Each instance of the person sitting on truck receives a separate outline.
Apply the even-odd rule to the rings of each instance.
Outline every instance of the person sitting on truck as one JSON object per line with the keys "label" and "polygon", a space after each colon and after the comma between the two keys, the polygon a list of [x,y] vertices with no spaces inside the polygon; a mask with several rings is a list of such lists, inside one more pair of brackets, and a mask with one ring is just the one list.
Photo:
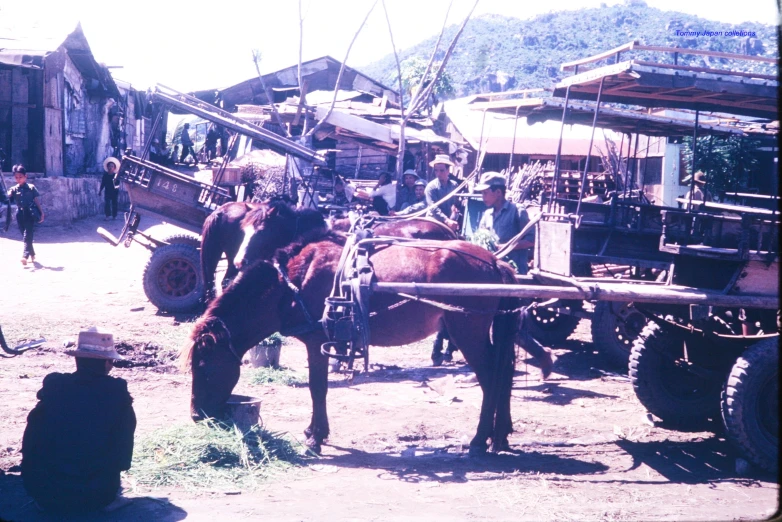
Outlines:
{"label": "person sitting on truck", "polygon": [[415,171],[410,168],[403,173],[402,180],[403,181],[402,186],[398,188],[397,192],[396,203],[394,207],[394,211],[400,211],[402,209],[418,202],[416,197],[415,182],[419,180],[419,177]]}
{"label": "person sitting on truck", "polygon": [[412,204],[406,203],[399,212],[391,212],[390,215],[401,216],[406,216],[425,209],[427,207],[426,203],[425,192],[426,183],[422,180],[419,179],[415,181],[414,185],[416,201]]}
{"label": "person sitting on truck", "polygon": [[384,172],[379,175],[377,184],[371,191],[359,190],[354,194],[356,198],[372,200],[373,209],[381,215],[388,215],[390,210],[393,209],[396,202],[396,190],[389,173]]}
{"label": "person sitting on truck", "polygon": [[120,472],[129,469],[131,465],[136,419],[126,380],[108,376],[114,361],[123,359],[115,348],[112,334],[98,331],[95,327],[79,333],[77,347],[65,353],[75,357],[76,373],[51,373],[44,378],[42,388],[37,395],[39,402],[29,414],[22,444],[22,478],[25,489],[44,510],[60,513],[94,511],[128,499],[118,496],[120,485]]}

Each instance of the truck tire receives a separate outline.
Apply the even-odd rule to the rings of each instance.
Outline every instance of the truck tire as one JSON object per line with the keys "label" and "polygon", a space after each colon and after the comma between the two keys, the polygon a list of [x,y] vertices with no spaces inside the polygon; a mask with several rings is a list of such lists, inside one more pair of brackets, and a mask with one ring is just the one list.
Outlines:
{"label": "truck tire", "polygon": [[748,347],[735,363],[730,373],[723,391],[721,408],[723,421],[729,439],[750,463],[773,473],[778,472],[779,439],[778,382],[779,368],[779,338],[769,338]]}
{"label": "truck tire", "polygon": [[143,277],[143,287],[148,300],[161,310],[176,313],[196,311],[203,302],[204,292],[204,284],[201,272],[199,251],[192,246],[185,244],[174,244],[156,248],[144,270]]}
{"label": "truck tire", "polygon": [[575,311],[581,311],[583,308],[583,301],[560,301],[559,304],[551,307],[533,307],[529,309],[529,320],[527,324],[530,334],[542,344],[549,347],[563,342],[574,332],[580,320],[579,317],[564,314],[557,311],[553,308],[566,306]]}
{"label": "truck tire", "polygon": [[611,364],[624,370],[628,367],[629,359],[634,340],[639,336],[643,328],[648,322],[646,317],[633,307],[632,303],[617,303],[601,301],[596,303],[591,325],[593,343],[596,349],[606,357]]}
{"label": "truck tire", "polygon": [[712,421],[719,418],[720,406],[721,380],[701,377],[674,363],[684,353],[683,346],[684,336],[676,332],[663,330],[657,323],[650,321],[643,329],[639,337],[634,341],[629,361],[629,375],[638,399],[649,412],[660,418],[665,426],[683,431],[699,431],[712,430],[716,427]]}
{"label": "truck tire", "polygon": [[164,242],[170,245],[175,244],[182,244],[191,246],[197,249],[201,247],[201,239],[193,235],[187,234],[176,234],[164,238]]}

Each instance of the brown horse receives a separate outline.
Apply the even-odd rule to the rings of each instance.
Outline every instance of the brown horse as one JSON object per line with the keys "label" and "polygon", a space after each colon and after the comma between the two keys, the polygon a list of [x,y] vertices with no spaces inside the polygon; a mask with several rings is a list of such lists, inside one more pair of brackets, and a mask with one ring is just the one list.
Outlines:
{"label": "brown horse", "polygon": [[[228,265],[223,281],[223,288],[238,274],[238,267],[233,263],[244,238],[244,231],[242,227],[242,220],[253,210],[267,207],[271,205],[289,208],[291,201],[287,196],[279,196],[262,203],[240,202],[232,202],[222,205],[206,218],[202,229],[201,256],[201,268],[205,286],[207,301],[212,299],[216,295],[215,282],[215,271],[220,260],[225,253]],[[309,226],[313,229],[320,227],[325,234],[326,228],[323,218],[316,212],[312,210],[302,212],[308,219],[302,220],[302,226]],[[296,237],[288,237],[288,242],[302,239],[300,235]]]}
{"label": "brown horse", "polygon": [[[295,242],[306,242],[324,235],[329,228],[339,232],[346,232],[350,229],[349,219],[336,220],[330,227],[322,215],[311,209],[295,209],[279,200],[273,200],[261,204],[247,213],[241,224],[244,234],[244,238],[233,261],[234,265],[240,268],[262,259],[269,260],[277,249],[285,247]],[[457,239],[457,235],[446,225],[429,218],[415,218],[404,220],[380,220],[371,224],[370,229],[373,236],[382,236],[417,239],[442,240],[450,240]]]}
{"label": "brown horse", "polygon": [[[239,377],[242,355],[261,340],[276,332],[286,333],[304,342],[308,354],[309,384],[313,407],[310,425],[305,431],[308,446],[318,453],[330,430],[326,406],[328,357],[321,353],[321,344],[328,341],[320,324],[305,319],[319,316],[331,289],[345,238],[331,233],[320,240],[307,244],[297,244],[277,253],[276,262],[288,274],[291,286],[273,264],[262,261],[244,269],[221,296],[212,302],[191,333],[191,342],[183,350],[183,361],[192,372],[191,413],[194,419],[224,416],[226,403]],[[485,297],[443,297],[441,302],[466,309],[463,313],[388,294],[373,294],[370,299],[369,325],[372,344],[376,346],[399,346],[418,341],[436,332],[441,318],[475,373],[484,395],[477,430],[470,444],[471,453],[485,453],[490,438],[494,450],[506,449],[512,428],[510,401],[515,359],[514,341],[518,318],[516,299]],[[457,283],[516,283],[512,269],[483,248],[460,241],[414,242],[377,248],[370,257],[376,281]]]}

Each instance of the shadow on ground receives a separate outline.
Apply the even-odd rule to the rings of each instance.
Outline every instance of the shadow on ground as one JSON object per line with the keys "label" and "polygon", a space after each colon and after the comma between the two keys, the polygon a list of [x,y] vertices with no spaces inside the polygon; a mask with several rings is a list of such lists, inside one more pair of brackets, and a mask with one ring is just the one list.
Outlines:
{"label": "shadow on ground", "polygon": [[32,498],[28,496],[23,486],[21,475],[13,474],[0,474],[0,490],[2,494],[0,498],[0,520],[18,522],[104,522],[122,520],[131,520],[165,522],[175,522],[187,518],[187,512],[173,504],[163,497],[128,497],[134,500],[126,505],[111,512],[97,512],[79,515],[57,515],[44,512],[38,509]]}

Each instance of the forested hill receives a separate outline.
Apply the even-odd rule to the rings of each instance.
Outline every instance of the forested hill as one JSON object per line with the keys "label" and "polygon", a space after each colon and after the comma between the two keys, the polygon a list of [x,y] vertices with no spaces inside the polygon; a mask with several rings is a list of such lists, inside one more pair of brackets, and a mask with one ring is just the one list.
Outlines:
{"label": "forested hill", "polygon": [[[454,89],[453,97],[477,93],[550,86],[564,76],[559,67],[562,63],[596,54],[635,40],[649,45],[676,46],[755,55],[778,58],[777,32],[774,26],[736,20],[736,24],[727,24],[692,15],[649,7],[641,0],[626,0],[625,4],[596,8],[548,13],[528,20],[524,20],[496,15],[485,15],[469,21],[447,65]],[[357,69],[395,89],[398,85],[394,56],[390,54],[377,62]],[[428,60],[437,37],[433,37],[401,52],[400,60],[417,57]],[[701,67],[724,68],[723,60],[706,57],[685,57],[678,62]],[[458,24],[446,29],[438,59],[442,58],[448,45],[458,29]],[[776,66],[751,62],[744,70],[776,74]],[[728,33],[733,31],[754,34],[754,38]],[[721,32],[721,35],[691,34],[704,31]],[[656,52],[653,57],[659,60],[663,56]]]}

